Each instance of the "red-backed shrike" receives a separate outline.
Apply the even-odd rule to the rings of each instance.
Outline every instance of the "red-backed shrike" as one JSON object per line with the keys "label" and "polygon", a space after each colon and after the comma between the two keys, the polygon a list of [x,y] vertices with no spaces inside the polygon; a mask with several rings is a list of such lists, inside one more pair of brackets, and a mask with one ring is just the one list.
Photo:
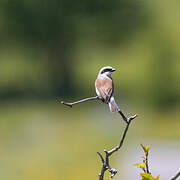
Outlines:
{"label": "red-backed shrike", "polygon": [[116,103],[114,97],[114,86],[112,77],[112,73],[116,70],[115,69],[109,66],[105,66],[107,67],[104,67],[100,70],[97,78],[95,82],[95,86],[96,92],[99,98],[103,100],[102,101],[108,104],[111,112],[118,112],[119,110],[119,108]]}

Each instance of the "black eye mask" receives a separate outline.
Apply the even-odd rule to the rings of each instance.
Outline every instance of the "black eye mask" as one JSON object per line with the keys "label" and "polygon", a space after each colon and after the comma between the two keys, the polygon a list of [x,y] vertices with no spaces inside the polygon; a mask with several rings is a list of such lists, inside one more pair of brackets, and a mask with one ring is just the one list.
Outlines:
{"label": "black eye mask", "polygon": [[106,72],[111,72],[113,70],[109,68],[106,69],[105,69],[100,73],[102,74]]}

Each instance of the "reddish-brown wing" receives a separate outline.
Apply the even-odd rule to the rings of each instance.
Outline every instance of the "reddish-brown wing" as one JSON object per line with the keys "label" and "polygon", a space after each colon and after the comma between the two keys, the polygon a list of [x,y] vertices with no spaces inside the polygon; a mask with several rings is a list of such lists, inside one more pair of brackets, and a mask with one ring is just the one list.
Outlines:
{"label": "reddish-brown wing", "polygon": [[113,85],[113,80],[109,78],[102,79],[98,78],[95,83],[96,83],[96,87],[104,101],[107,102],[108,102],[113,93],[114,88]]}

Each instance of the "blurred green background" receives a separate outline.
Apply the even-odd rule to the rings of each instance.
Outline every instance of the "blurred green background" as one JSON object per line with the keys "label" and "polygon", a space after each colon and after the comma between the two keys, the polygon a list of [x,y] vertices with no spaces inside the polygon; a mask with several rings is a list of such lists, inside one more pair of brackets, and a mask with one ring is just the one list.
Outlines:
{"label": "blurred green background", "polygon": [[[113,76],[115,84],[115,96],[119,105],[126,114],[136,113],[140,116],[133,122],[122,150],[112,157],[112,165],[118,170],[125,166],[124,170],[114,178],[117,179],[130,172],[127,168],[134,165],[130,162],[122,163],[121,158],[126,151],[127,155],[133,142],[135,148],[139,148],[140,143],[148,144],[150,138],[153,150],[153,142],[172,141],[179,145],[180,131],[179,111],[180,103],[180,7],[180,2],[164,0],[153,1],[131,0],[108,1],[94,0],[75,1],[71,0],[47,0],[43,1],[37,0],[1,0],[0,5],[0,111],[0,178],[6,180],[47,180],[69,180],[84,179],[89,180],[96,179],[101,167],[96,151],[102,152],[104,148],[109,149],[116,145],[119,141],[124,125],[118,114],[113,114],[109,112],[108,106],[99,102],[87,102],[70,109],[60,104],[57,100],[72,101],[95,95],[94,84],[99,69],[104,66],[110,65],[117,69]],[[110,179],[107,174],[106,179]]]}

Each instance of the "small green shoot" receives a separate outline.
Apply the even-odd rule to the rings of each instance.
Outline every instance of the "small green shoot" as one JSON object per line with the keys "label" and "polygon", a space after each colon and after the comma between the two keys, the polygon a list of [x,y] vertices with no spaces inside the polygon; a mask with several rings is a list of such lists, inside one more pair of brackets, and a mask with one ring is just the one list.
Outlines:
{"label": "small green shoot", "polygon": [[148,159],[149,152],[150,146],[145,146],[141,144],[141,146],[143,150],[145,155],[141,158],[143,158],[143,162],[142,163],[138,163],[134,164],[134,165],[143,170],[143,173],[140,173],[141,179],[142,180],[159,180],[159,176],[161,175],[158,175],[158,176],[154,178],[151,174],[149,170]]}

